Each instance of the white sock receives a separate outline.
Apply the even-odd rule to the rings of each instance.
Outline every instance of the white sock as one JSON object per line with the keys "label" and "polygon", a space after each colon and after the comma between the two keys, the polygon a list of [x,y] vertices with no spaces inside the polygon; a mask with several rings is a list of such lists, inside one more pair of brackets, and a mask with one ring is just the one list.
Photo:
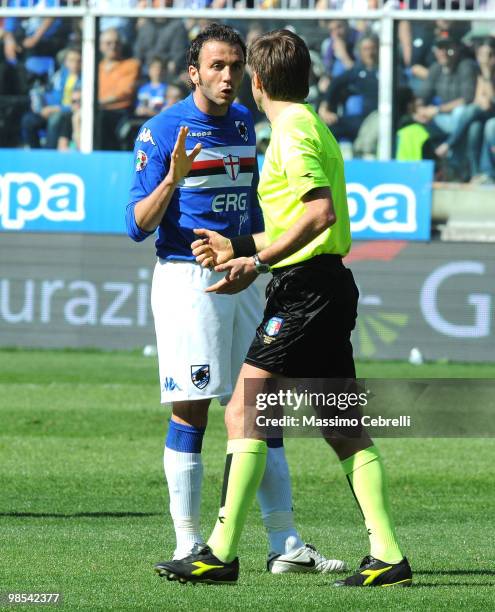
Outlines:
{"label": "white sock", "polygon": [[268,536],[270,544],[270,550],[278,554],[285,554],[305,545],[294,526],[292,506],[292,498],[290,478],[284,447],[268,447],[267,460],[264,476],[257,494],[263,520]]}
{"label": "white sock", "polygon": [[176,539],[176,547],[174,553],[174,558],[179,559],[185,557],[191,550],[195,543],[205,543],[199,528],[201,494],[203,468],[201,456],[201,445],[204,429],[200,430],[195,428],[170,421],[169,429],[164,454],[164,468],[169,491],[170,505],[170,513],[174,524]]}
{"label": "white sock", "polygon": [[178,452],[165,446],[164,459],[164,468],[168,486],[170,501],[170,512],[174,525],[176,537],[176,546],[173,557],[179,559],[187,556],[195,543],[203,543],[204,539],[201,535],[199,525],[201,491],[203,467],[200,453]]}

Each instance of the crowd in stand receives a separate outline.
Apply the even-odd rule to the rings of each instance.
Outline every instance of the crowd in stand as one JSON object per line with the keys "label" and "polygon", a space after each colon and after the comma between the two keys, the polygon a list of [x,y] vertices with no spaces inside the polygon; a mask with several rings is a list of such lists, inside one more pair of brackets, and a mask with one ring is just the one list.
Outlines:
{"label": "crowd in stand", "polygon": [[[495,30],[487,26],[480,31],[470,23],[438,21],[399,21],[396,56],[394,128],[397,136],[395,156],[404,160],[435,159],[438,176],[443,179],[490,183],[495,181]],[[0,19],[0,146],[67,150],[79,148],[81,117],[81,22],[77,19],[32,17]],[[140,18],[106,17],[99,20],[99,52],[96,89],[95,148],[105,150],[129,150],[142,123],[188,94],[185,52],[192,38],[209,22],[204,19]],[[304,37],[311,51],[313,63],[309,101],[325,121],[348,155],[365,158],[376,157],[379,130],[378,95],[379,21],[333,19],[295,22],[237,20],[229,22],[249,41],[267,29],[288,26]],[[261,151],[269,139],[269,126],[252,101],[247,74],[238,99],[252,110],[258,125],[258,143]],[[328,0],[324,0],[321,9],[329,6]],[[50,6],[50,0],[43,0],[45,6]]]}

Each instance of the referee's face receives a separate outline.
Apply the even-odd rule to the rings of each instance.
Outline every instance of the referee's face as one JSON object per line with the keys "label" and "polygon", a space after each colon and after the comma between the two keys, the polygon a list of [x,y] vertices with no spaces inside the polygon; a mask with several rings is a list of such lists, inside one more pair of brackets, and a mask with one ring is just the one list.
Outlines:
{"label": "referee's face", "polygon": [[195,86],[194,97],[197,105],[202,111],[212,115],[222,115],[226,113],[230,104],[234,101],[237,94],[244,74],[245,60],[242,50],[238,45],[232,45],[219,41],[211,40],[204,43],[199,56],[199,70],[191,66],[189,70],[189,75]]}

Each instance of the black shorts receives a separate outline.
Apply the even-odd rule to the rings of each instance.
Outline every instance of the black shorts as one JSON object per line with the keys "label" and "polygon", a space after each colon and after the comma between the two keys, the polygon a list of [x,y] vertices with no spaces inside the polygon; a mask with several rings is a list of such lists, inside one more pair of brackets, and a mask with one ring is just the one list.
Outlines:
{"label": "black shorts", "polygon": [[358,291],[351,271],[344,267],[340,255],[320,255],[304,262],[273,270],[274,277],[266,288],[266,303],[263,321],[258,328],[245,362],[272,373],[291,378],[355,378],[355,369],[350,338],[357,316]]}

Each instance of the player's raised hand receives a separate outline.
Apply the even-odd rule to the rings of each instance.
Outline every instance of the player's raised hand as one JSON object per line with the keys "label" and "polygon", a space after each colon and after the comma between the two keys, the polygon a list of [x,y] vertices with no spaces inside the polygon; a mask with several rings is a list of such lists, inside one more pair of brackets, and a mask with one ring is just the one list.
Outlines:
{"label": "player's raised hand", "polygon": [[233,251],[231,241],[217,232],[205,229],[193,229],[194,233],[202,238],[191,243],[192,254],[196,257],[196,261],[204,267],[213,267],[220,264],[228,262],[233,256]]}
{"label": "player's raised hand", "polygon": [[185,144],[189,128],[183,125],[179,130],[178,136],[173,150],[171,156],[170,168],[168,174],[169,178],[176,184],[190,172],[192,164],[203,146],[198,142],[188,156]]}

